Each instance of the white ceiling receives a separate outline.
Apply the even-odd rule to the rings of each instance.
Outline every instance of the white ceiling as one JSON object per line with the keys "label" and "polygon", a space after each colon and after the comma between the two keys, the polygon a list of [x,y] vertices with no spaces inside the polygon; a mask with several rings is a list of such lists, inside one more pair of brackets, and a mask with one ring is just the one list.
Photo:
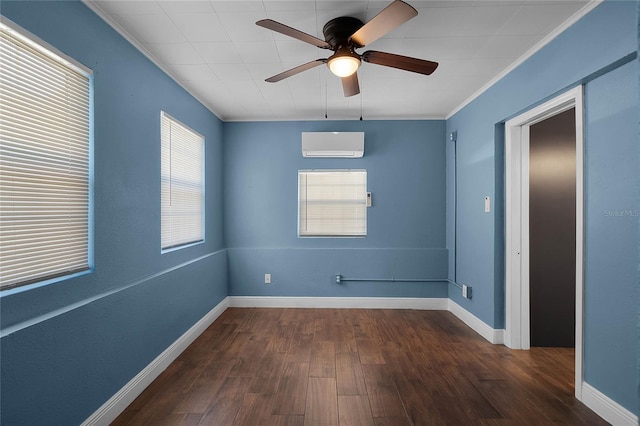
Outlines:
{"label": "white ceiling", "polygon": [[309,61],[329,56],[330,52],[257,26],[255,21],[270,18],[323,39],[322,28],[327,21],[338,16],[352,16],[367,22],[392,1],[267,0],[259,1],[159,1],[85,0],[86,4],[126,37],[220,118],[226,121],[323,119],[327,111],[329,119],[378,119],[444,118],[457,110],[498,77],[518,63],[597,4],[589,0],[543,0],[462,1],[406,0],[419,11],[418,16],[360,51],[379,50],[440,62],[438,68],[430,77],[364,62],[358,72],[362,94],[344,98],[340,81],[323,65],[276,83],[266,83],[265,78]]}

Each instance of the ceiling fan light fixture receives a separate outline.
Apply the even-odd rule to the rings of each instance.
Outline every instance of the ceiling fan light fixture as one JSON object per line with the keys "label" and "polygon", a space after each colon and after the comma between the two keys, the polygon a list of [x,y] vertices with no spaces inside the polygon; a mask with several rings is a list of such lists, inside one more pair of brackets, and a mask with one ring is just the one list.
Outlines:
{"label": "ceiling fan light fixture", "polygon": [[327,64],[332,73],[339,77],[346,77],[350,76],[357,71],[361,63],[361,59],[356,56],[348,55],[334,55],[329,59]]}

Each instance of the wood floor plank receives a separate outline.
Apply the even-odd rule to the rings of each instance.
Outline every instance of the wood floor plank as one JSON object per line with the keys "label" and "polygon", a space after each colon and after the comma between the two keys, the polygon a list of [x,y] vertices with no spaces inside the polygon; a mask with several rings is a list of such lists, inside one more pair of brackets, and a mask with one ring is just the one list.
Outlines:
{"label": "wood floor plank", "polygon": [[278,312],[268,308],[262,308],[256,309],[254,308],[249,310],[254,311],[254,315],[242,325],[241,331],[248,331],[253,333],[257,336],[263,335],[270,332],[274,328],[278,321],[280,316]]}
{"label": "wood floor plank", "polygon": [[210,405],[214,397],[224,382],[224,378],[220,378],[218,383],[209,383],[196,386],[189,391],[189,392],[172,411],[175,414],[197,413],[201,415],[205,413]]}
{"label": "wood floor plank", "polygon": [[385,362],[384,358],[382,354],[380,346],[380,342],[374,339],[370,338],[356,338],[357,346],[361,364],[384,364]]}
{"label": "wood floor plank", "polygon": [[247,393],[244,397],[243,401],[234,420],[233,426],[253,426],[263,424],[269,424],[269,421],[272,415],[274,396],[273,394],[265,394]]}
{"label": "wood floor plank", "polygon": [[362,370],[362,366],[358,354],[354,352],[336,353],[336,368],[337,390],[337,395],[367,395],[367,390]]}
{"label": "wood floor plank", "polygon": [[220,355],[228,359],[233,358],[237,358],[246,344],[248,343],[252,336],[252,332],[239,331],[234,333],[232,337],[226,342],[225,346],[225,350]]}
{"label": "wood floor plank", "polygon": [[454,387],[451,386],[449,380],[456,375],[449,373],[454,368],[452,367],[445,368],[445,367],[438,368],[434,366],[424,365],[418,365],[417,368],[418,372],[418,376],[422,381],[425,387],[431,395],[435,396],[450,397],[455,397]]}
{"label": "wood floor plank", "polygon": [[290,349],[295,328],[295,324],[281,324],[279,323],[274,326],[274,331],[271,335],[270,343],[266,350],[269,351],[287,352]]}
{"label": "wood floor plank", "polygon": [[272,415],[269,419],[268,426],[304,426],[304,415]]}
{"label": "wood floor plank", "polygon": [[[314,324],[314,340],[332,340],[330,333],[331,326],[328,312],[327,312],[321,317],[315,319]],[[331,309],[325,311],[332,311]]]}
{"label": "wood floor plank", "polygon": [[[174,396],[178,401],[172,413],[182,414],[185,413],[204,413],[212,400],[224,382],[235,361],[224,357],[217,357],[215,353],[194,381],[192,387],[180,397]],[[175,382],[172,389],[179,391]]]}
{"label": "wood floor plank", "polygon": [[351,324],[341,324],[335,326],[335,338],[334,342],[336,347],[336,353],[340,353],[357,352],[357,345],[353,328]]}
{"label": "wood floor plank", "polygon": [[276,397],[273,407],[273,414],[305,414],[306,395],[308,386],[309,379],[308,375],[309,371],[309,363],[287,362],[283,371]]}
{"label": "wood floor plank", "polygon": [[247,377],[228,377],[215,395],[199,425],[228,425],[232,424],[244,399],[244,396],[247,392],[250,386],[251,378]]}
{"label": "wood floor plank", "polygon": [[374,418],[374,425],[377,426],[414,426],[405,415],[404,417],[392,418],[386,418],[378,417]]}
{"label": "wood floor plank", "polygon": [[329,377],[336,378],[336,362],[335,345],[333,341],[320,341],[314,340],[311,345],[310,366],[309,377]]}
{"label": "wood floor plank", "polygon": [[243,347],[236,357],[236,362],[229,373],[229,376],[246,377],[251,377],[256,374],[259,361],[261,360],[269,345],[270,339],[255,339],[251,338]]}
{"label": "wood floor plank", "polygon": [[242,308],[243,318],[238,327],[238,332],[246,332],[250,333],[255,332],[262,322],[262,314],[267,310],[258,308],[250,309]]}
{"label": "wood floor plank", "polygon": [[314,335],[314,340],[334,341],[335,342],[339,340],[343,331],[344,327],[349,326],[346,319],[342,314],[345,310],[341,309],[323,309],[322,316],[316,320],[316,327]]}
{"label": "wood floor plank", "polygon": [[[220,379],[224,380],[235,363],[235,359],[222,356],[218,356],[214,352],[210,361],[202,371],[194,383],[194,386],[218,383]],[[217,387],[213,393],[217,392]]]}
{"label": "wood floor plank", "polygon": [[[437,409],[437,405],[432,397],[425,389],[421,381],[415,378],[393,375],[397,390],[408,418],[412,424],[427,425],[446,424],[446,422]],[[471,419],[459,424],[468,424],[472,423]]]}
{"label": "wood floor plank", "polygon": [[287,353],[287,362],[298,363],[310,363],[311,351],[313,339],[312,335],[305,335],[297,334],[293,336],[292,343],[290,349]]}
{"label": "wood floor plank", "polygon": [[306,403],[304,426],[311,426],[338,425],[338,412],[336,386],[336,382],[335,378],[327,378],[311,377],[309,379]]}
{"label": "wood floor plank", "polygon": [[272,394],[276,393],[280,382],[285,365],[286,354],[282,352],[266,352],[257,364],[257,367],[250,387],[249,392],[253,393]]}
{"label": "wood floor plank", "polygon": [[406,417],[406,413],[399,395],[394,381],[386,365],[372,364],[362,365],[362,366],[373,417],[394,418],[399,418]]}
{"label": "wood floor plank", "polygon": [[279,313],[278,322],[277,320],[278,325],[296,325],[298,321],[298,313],[299,309],[291,308],[281,308],[283,309],[278,309]]}
{"label": "wood floor plank", "polygon": [[460,405],[458,399],[453,397],[437,396],[432,397],[433,406],[432,404],[430,409],[435,409],[440,419],[440,423],[459,424],[464,425],[477,423],[486,420],[503,420],[502,418],[496,419],[479,419],[474,417],[468,406]]}
{"label": "wood floor plank", "polygon": [[197,414],[187,413],[185,414],[172,414],[157,423],[157,425],[178,426],[198,426],[202,418],[202,414]]}
{"label": "wood floor plank", "polygon": [[380,340],[373,320],[368,314],[366,310],[358,310],[350,319],[354,332],[355,338],[364,338]]}
{"label": "wood floor plank", "polygon": [[309,338],[313,339],[315,332],[315,319],[311,316],[310,312],[304,312],[304,309],[303,312],[299,314],[301,319],[296,325],[294,335],[299,336],[303,338]]}
{"label": "wood floor plank", "polygon": [[384,317],[383,313],[380,317],[376,317],[374,321],[376,328],[376,330],[381,342],[397,342],[399,337],[404,335],[404,330],[398,327],[394,327],[394,322],[390,320],[389,321]]}
{"label": "wood floor plank", "polygon": [[382,356],[391,373],[393,374],[409,376],[417,376],[418,372],[417,367],[414,361],[404,349],[401,345],[398,345],[393,342],[386,342],[381,345],[381,350]]}
{"label": "wood floor plank", "polygon": [[344,396],[338,396],[339,426],[373,426],[374,423],[368,397],[365,395],[346,395]]}

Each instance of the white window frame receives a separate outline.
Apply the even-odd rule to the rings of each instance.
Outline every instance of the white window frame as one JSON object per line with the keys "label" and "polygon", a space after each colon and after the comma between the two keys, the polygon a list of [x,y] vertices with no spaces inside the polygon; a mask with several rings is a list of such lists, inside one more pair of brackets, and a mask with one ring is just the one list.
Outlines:
{"label": "white window frame", "polygon": [[205,138],[200,134],[165,112],[161,110],[161,252],[164,253],[203,243],[205,239]]}
{"label": "white window frame", "polygon": [[[298,170],[298,238],[316,238],[320,237],[329,238],[361,238],[367,236],[367,171],[363,169],[315,169],[313,170]],[[309,184],[316,186],[316,190],[312,190]],[[310,206],[315,206],[315,211],[310,211]]]}
{"label": "white window frame", "polygon": [[1,22],[3,67],[0,100],[2,115],[0,123],[0,290],[5,294],[55,282],[90,271],[92,263],[92,138],[93,131],[92,112],[92,71],[4,17]]}

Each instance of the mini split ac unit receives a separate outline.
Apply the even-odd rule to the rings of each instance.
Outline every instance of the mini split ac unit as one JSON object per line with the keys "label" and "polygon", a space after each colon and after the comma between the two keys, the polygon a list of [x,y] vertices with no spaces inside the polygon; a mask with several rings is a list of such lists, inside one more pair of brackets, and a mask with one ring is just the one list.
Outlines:
{"label": "mini split ac unit", "polygon": [[335,157],[342,158],[358,158],[363,157],[364,151],[364,132],[302,132],[302,153],[303,157],[320,157],[331,158]]}

